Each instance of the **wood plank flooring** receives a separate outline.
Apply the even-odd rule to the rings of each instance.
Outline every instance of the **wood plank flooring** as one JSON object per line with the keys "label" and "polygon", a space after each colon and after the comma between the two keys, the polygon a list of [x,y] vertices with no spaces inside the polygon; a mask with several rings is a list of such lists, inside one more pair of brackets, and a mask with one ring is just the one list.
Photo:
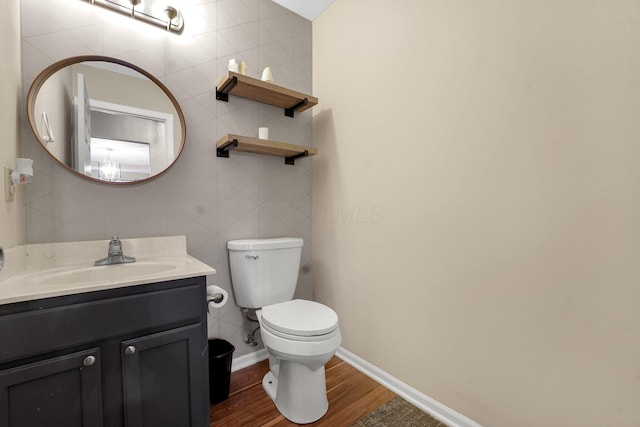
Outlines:
{"label": "wood plank flooring", "polygon": [[[325,367],[329,405],[328,413],[315,423],[307,424],[309,426],[330,426],[334,427],[349,426],[365,415],[397,396],[395,394],[357,370],[337,357],[333,357]],[[262,378],[268,371],[268,361],[264,361],[231,374],[230,397],[223,402],[210,406],[211,427],[225,426],[276,427],[296,425],[282,416],[262,388]]]}

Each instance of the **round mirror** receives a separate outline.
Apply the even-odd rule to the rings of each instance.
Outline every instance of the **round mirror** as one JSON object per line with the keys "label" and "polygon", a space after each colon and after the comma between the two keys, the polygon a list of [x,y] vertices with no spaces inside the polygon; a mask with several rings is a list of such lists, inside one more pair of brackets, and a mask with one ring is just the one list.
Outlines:
{"label": "round mirror", "polygon": [[159,80],[139,67],[118,59],[100,56],[80,56],[66,59],[53,64],[40,73],[32,84],[27,97],[27,110],[30,126],[41,145],[62,165],[83,177],[97,181],[118,184],[134,183],[151,179],[166,171],[176,160],[184,147],[186,131],[184,116],[175,98]]}

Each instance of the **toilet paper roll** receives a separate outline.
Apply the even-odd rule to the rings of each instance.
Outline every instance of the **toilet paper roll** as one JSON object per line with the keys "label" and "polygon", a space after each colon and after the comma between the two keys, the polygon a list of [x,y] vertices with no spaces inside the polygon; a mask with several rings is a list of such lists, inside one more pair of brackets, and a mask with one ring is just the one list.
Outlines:
{"label": "toilet paper roll", "polygon": [[206,287],[207,297],[207,301],[208,309],[215,308],[219,308],[225,305],[228,299],[228,295],[227,291],[220,287],[216,285],[211,285]]}

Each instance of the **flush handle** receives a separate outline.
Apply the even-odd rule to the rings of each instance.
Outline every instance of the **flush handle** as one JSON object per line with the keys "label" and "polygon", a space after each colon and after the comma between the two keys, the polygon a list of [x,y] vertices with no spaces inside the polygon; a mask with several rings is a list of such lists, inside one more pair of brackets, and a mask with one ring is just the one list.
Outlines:
{"label": "flush handle", "polygon": [[126,347],[124,352],[126,356],[127,355],[132,355],[136,353],[136,350],[135,346],[129,346],[127,347]]}
{"label": "flush handle", "polygon": [[246,257],[244,258],[251,259],[257,260],[259,257],[259,255],[257,254],[251,255],[248,254],[244,256]]}

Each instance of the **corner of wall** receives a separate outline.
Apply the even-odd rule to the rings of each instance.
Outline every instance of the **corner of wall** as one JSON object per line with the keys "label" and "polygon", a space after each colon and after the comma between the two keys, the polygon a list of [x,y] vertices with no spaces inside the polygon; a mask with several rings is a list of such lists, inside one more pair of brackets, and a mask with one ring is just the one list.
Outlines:
{"label": "corner of wall", "polygon": [[[2,138],[0,145],[0,169],[5,166],[13,167],[16,158],[20,153],[20,109],[22,104],[21,95],[21,51],[20,18],[20,0],[7,0],[0,3],[0,47],[4,54],[5,60],[0,62],[0,110],[4,112],[0,117],[0,126]],[[7,247],[13,247],[26,243],[26,218],[24,198],[24,189],[18,189],[12,201],[6,202],[4,196],[0,196],[0,245]],[[4,182],[2,178],[0,185],[4,188]]]}

